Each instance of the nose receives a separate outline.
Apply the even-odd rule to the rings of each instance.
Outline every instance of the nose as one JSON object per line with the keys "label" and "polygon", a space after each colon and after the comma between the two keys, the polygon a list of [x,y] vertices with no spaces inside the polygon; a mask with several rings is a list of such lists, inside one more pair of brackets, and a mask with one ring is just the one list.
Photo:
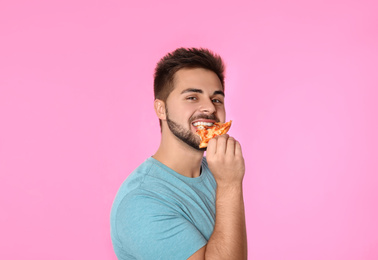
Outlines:
{"label": "nose", "polygon": [[213,114],[216,110],[216,109],[213,102],[210,100],[206,100],[205,102],[205,100],[201,103],[200,110],[200,111],[204,113]]}

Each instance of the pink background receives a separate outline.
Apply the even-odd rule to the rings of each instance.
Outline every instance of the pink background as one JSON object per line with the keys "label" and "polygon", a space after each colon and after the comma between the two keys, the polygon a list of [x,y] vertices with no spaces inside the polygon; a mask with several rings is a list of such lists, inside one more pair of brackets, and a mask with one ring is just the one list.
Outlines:
{"label": "pink background", "polygon": [[117,189],[127,175],[157,149],[160,137],[158,121],[153,112],[152,74],[156,63],[164,54],[178,47],[207,47],[222,55],[228,67],[226,78],[227,114],[234,123],[230,133],[242,143],[247,171],[244,183],[248,232],[249,260],[368,260],[378,259],[378,89],[378,5],[376,1],[315,0],[195,1],[55,1],[40,1],[2,1],[0,8],[0,148],[0,259],[116,259],[109,236],[109,212]]}

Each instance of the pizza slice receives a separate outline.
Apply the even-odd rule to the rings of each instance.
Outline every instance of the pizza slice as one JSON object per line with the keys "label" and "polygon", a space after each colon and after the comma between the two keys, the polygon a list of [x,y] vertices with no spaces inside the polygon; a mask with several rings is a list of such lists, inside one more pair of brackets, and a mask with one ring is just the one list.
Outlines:
{"label": "pizza slice", "polygon": [[200,136],[201,140],[201,142],[199,146],[199,148],[203,148],[207,147],[209,140],[214,137],[220,135],[226,134],[230,128],[231,126],[232,121],[228,121],[230,122],[222,123],[214,123],[211,127],[203,126],[199,126],[196,132],[196,134]]}

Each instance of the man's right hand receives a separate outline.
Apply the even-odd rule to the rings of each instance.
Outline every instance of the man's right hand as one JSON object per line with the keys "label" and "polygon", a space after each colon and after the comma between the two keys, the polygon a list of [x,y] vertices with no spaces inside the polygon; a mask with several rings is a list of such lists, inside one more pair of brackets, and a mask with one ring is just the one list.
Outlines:
{"label": "man's right hand", "polygon": [[233,138],[226,134],[211,139],[208,144],[206,156],[208,164],[210,170],[213,174],[218,186],[225,187],[237,185],[241,185],[244,176],[245,170],[245,165],[240,143]]}

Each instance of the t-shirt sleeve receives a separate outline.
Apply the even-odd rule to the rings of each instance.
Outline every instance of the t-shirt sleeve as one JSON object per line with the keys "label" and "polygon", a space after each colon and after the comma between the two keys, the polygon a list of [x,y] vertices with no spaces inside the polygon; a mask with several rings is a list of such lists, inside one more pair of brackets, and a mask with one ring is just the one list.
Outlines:
{"label": "t-shirt sleeve", "polygon": [[137,259],[142,259],[146,260],[153,259],[187,259],[207,243],[207,241],[194,225],[185,217],[175,205],[162,201],[157,198],[141,195],[136,196],[128,196],[121,202],[117,211],[116,222],[116,231],[123,248],[128,254],[132,255]]}

